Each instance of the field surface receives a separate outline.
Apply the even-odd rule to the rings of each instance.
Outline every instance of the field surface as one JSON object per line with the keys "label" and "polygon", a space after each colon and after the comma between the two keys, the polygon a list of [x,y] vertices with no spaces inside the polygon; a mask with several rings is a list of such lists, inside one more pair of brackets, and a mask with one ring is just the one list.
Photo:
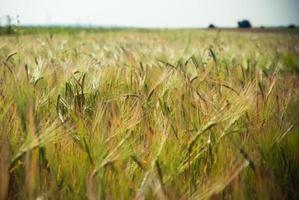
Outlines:
{"label": "field surface", "polygon": [[0,199],[211,199],[299,199],[299,34],[285,31],[273,33],[269,31],[243,32],[219,30],[195,30],[116,30],[96,31],[80,30],[52,32],[46,31],[0,36]]}

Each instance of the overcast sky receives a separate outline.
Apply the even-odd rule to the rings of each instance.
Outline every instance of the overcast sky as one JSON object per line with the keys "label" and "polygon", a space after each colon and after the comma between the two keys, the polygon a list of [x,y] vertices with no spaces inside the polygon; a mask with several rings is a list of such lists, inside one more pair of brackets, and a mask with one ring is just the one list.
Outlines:
{"label": "overcast sky", "polygon": [[249,19],[254,26],[270,26],[287,25],[292,23],[299,25],[299,0],[0,0],[0,17],[3,24],[5,15],[19,16],[21,24],[57,24],[90,25],[121,26],[152,27],[205,27],[212,22],[217,26],[236,26],[237,21],[243,19]]}

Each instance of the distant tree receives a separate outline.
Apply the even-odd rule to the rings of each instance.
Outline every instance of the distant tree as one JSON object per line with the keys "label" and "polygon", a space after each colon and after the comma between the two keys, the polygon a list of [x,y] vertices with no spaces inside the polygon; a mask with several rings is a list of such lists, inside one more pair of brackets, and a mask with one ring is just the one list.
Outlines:
{"label": "distant tree", "polygon": [[241,28],[251,28],[252,27],[250,21],[248,20],[243,20],[238,22],[238,27]]}
{"label": "distant tree", "polygon": [[291,29],[295,28],[297,27],[293,24],[291,24],[287,27]]}
{"label": "distant tree", "polygon": [[6,28],[7,34],[12,34],[13,32],[13,27],[12,23],[13,19],[11,16],[7,15],[6,18],[7,23],[6,26],[7,30]]}
{"label": "distant tree", "polygon": [[[20,23],[19,19],[19,15],[18,15],[15,17],[9,16],[11,15],[7,15],[4,17],[1,17],[0,20],[0,34],[13,34],[17,33],[16,28],[16,26]],[[2,18],[3,18],[4,23],[2,23]]]}
{"label": "distant tree", "polygon": [[217,27],[213,24],[211,24],[207,27],[210,28],[215,28]]}

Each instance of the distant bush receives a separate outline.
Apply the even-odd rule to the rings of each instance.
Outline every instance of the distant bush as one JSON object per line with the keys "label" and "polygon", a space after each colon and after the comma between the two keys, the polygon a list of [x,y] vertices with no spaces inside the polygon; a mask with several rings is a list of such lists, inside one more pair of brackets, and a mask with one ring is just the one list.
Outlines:
{"label": "distant bush", "polygon": [[210,28],[215,28],[217,27],[213,24],[211,24],[207,27]]}
{"label": "distant bush", "polygon": [[291,24],[287,27],[291,29],[295,28],[297,27],[293,24]]}
{"label": "distant bush", "polygon": [[238,27],[241,28],[251,28],[252,27],[250,21],[248,20],[243,20],[238,22]]}

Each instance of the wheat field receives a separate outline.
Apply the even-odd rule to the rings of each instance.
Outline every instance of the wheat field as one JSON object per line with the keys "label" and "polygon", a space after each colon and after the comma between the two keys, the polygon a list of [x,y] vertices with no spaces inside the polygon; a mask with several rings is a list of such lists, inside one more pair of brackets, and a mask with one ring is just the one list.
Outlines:
{"label": "wheat field", "polygon": [[0,36],[0,199],[198,199],[299,199],[299,34],[284,32],[242,32],[211,30],[133,30],[84,31],[25,33]]}

